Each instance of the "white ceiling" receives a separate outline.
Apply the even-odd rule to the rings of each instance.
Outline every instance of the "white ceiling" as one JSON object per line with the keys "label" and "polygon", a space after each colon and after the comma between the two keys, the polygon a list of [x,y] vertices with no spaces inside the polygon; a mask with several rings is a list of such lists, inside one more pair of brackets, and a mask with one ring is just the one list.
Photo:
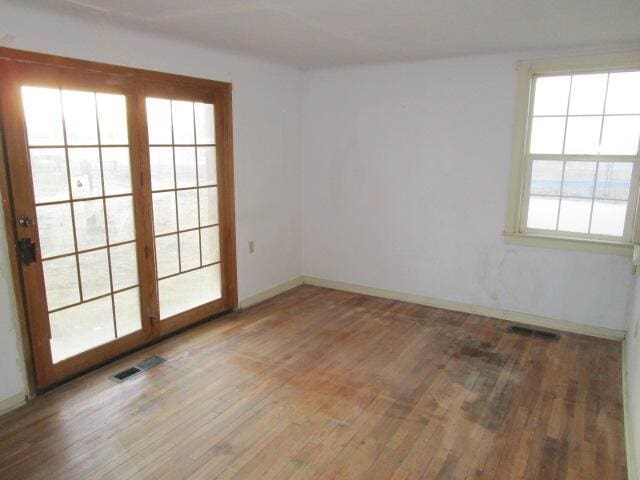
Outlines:
{"label": "white ceiling", "polygon": [[459,55],[632,43],[640,41],[640,0],[253,0],[27,0],[43,8],[86,17],[95,17],[172,38],[191,41],[211,47],[283,62],[306,69],[365,63],[416,60]]}

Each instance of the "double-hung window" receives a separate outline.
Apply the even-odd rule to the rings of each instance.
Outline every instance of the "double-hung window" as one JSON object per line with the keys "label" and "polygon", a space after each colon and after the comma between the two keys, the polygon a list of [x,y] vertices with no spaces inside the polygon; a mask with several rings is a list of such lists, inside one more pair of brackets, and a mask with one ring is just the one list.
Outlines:
{"label": "double-hung window", "polygon": [[603,249],[630,246],[636,239],[639,165],[640,131],[640,55],[627,55],[585,61],[521,62],[519,66],[518,110],[515,125],[512,185],[507,232],[516,236],[563,242],[600,244]]}

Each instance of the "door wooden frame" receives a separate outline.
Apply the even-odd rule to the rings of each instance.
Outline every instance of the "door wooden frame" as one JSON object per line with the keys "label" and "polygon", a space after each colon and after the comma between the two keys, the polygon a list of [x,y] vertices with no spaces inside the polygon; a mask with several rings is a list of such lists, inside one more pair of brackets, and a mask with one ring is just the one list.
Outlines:
{"label": "door wooden frame", "polygon": [[[130,139],[130,148],[139,158],[140,197],[144,214],[138,216],[138,235],[145,235],[144,244],[148,246],[153,234],[151,214],[151,194],[145,109],[143,97],[154,93],[177,98],[214,100],[216,107],[216,138],[219,191],[224,200],[219,207],[220,223],[221,271],[223,288],[222,299],[195,308],[181,315],[178,322],[162,325],[157,311],[144,313],[141,321],[152,321],[153,329],[151,337],[143,331],[123,337],[116,348],[106,344],[96,349],[98,357],[107,354],[112,357],[123,354],[135,347],[148,344],[207,317],[211,307],[224,312],[238,307],[235,229],[232,116],[232,89],[229,83],[50,55],[0,47],[0,62],[6,65],[27,64],[36,70],[40,65],[45,72],[53,68],[71,79],[75,74],[79,78],[95,76],[120,78],[133,84],[138,101],[127,105],[130,130],[134,120],[139,128],[138,134]],[[28,386],[28,395],[32,398],[43,386],[43,381],[36,376],[36,356],[38,352],[33,333],[34,323],[29,316],[22,265],[14,247],[19,237],[16,224],[19,215],[13,201],[14,192],[8,163],[17,153],[10,150],[27,148],[24,139],[16,136],[16,132],[7,131],[0,119],[0,184],[9,252],[22,347]],[[146,276],[155,278],[154,248],[146,249],[141,254],[147,258],[142,262]],[[17,106],[12,98],[0,98],[3,108],[3,115],[14,115]],[[140,292],[147,297],[147,305],[157,305],[156,286]],[[78,366],[72,357],[63,371],[69,371],[55,382],[76,374]]]}

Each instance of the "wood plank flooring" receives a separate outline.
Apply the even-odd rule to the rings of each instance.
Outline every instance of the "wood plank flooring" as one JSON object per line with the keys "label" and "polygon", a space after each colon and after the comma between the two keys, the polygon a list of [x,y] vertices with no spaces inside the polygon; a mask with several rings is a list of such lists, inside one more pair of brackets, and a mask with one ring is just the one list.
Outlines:
{"label": "wood plank flooring", "polygon": [[[509,323],[484,317],[303,285],[252,308],[217,319],[58,388],[0,419],[0,479],[282,479],[600,479],[626,479],[621,397],[621,343],[565,333],[556,341],[521,336],[507,331]],[[106,377],[152,354],[164,355],[169,361],[120,385]]]}

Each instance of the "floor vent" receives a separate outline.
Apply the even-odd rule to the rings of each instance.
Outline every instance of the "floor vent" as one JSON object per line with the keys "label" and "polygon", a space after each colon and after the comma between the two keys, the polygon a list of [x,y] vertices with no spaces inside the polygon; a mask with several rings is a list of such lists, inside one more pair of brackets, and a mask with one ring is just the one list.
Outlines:
{"label": "floor vent", "polygon": [[535,337],[550,340],[557,340],[559,337],[559,335],[551,332],[544,331],[518,326],[511,326],[510,329],[511,332],[519,334],[519,335]]}
{"label": "floor vent", "polygon": [[162,363],[166,361],[163,357],[157,356],[153,356],[144,360],[138,364],[133,366],[110,377],[109,378],[117,383],[121,383],[139,374],[148,370],[153,367]]}

